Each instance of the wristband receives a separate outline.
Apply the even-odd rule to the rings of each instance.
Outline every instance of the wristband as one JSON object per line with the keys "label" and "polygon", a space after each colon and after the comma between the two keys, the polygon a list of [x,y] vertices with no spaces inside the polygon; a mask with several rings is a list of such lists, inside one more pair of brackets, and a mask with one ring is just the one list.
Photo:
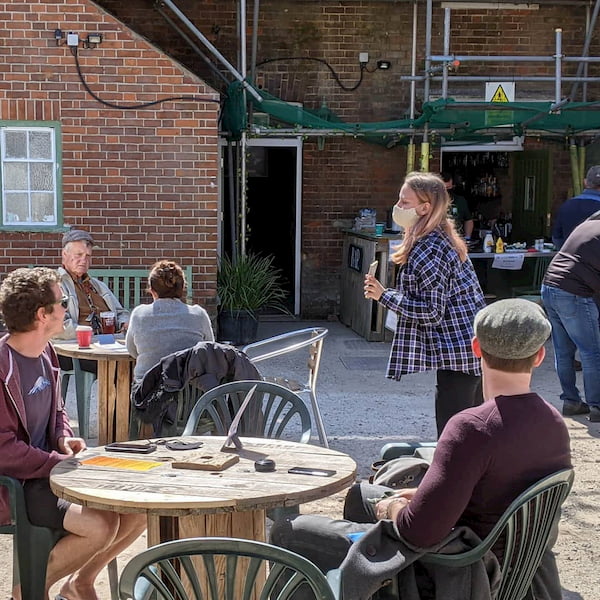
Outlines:
{"label": "wristband", "polygon": [[386,519],[392,519],[390,512],[391,508],[396,504],[401,502],[404,506],[406,505],[405,500],[404,498],[394,498],[394,499],[390,501],[387,507],[386,512]]}

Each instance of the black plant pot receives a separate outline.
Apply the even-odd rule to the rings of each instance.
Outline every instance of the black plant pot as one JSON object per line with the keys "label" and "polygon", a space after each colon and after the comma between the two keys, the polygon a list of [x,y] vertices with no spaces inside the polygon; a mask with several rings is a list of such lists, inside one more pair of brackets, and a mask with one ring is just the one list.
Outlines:
{"label": "black plant pot", "polygon": [[246,310],[234,311],[220,310],[218,317],[218,341],[231,343],[236,346],[248,344],[257,340],[258,320],[257,316],[253,313]]}

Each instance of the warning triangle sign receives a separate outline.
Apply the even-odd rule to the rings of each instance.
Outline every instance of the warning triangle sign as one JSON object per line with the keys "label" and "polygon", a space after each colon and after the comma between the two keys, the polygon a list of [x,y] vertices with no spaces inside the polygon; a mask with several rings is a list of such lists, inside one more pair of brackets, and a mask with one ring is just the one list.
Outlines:
{"label": "warning triangle sign", "polygon": [[506,103],[509,102],[508,96],[502,86],[503,85],[498,85],[498,86],[491,99],[491,102],[502,102]]}

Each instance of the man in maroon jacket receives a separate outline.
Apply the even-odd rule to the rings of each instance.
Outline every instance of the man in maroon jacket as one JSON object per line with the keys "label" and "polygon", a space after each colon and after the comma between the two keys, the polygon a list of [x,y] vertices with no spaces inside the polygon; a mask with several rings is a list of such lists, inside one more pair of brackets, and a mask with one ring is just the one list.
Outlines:
{"label": "man in maroon jacket", "polygon": [[[63,534],[50,555],[46,581],[47,590],[60,579],[70,576],[60,590],[63,600],[97,600],[93,583],[101,570],[120,552],[134,541],[145,528],[144,515],[125,515],[78,506],[57,498],[51,491],[48,479],[52,467],[62,460],[71,459],[86,448],[85,441],[73,435],[62,401],[57,356],[48,341],[62,330],[68,299],[62,293],[56,271],[46,268],[18,269],[7,276],[0,287],[0,310],[8,332],[0,341],[0,474],[22,480],[29,519],[35,525],[55,529]],[[0,496],[0,524],[11,520],[5,489]],[[15,598],[20,598],[20,588],[12,591]]]}
{"label": "man in maroon jacket", "polygon": [[[481,405],[463,410],[449,420],[438,441],[431,464],[418,488],[395,491],[381,486],[364,483],[356,484],[347,495],[343,521],[315,515],[302,515],[277,521],[271,529],[271,542],[306,556],[324,571],[339,567],[351,547],[353,534],[370,531],[378,520],[394,520],[399,535],[410,547],[423,549],[437,546],[458,525],[469,527],[480,539],[487,535],[512,501],[527,488],[546,476],[571,466],[568,430],[559,412],[530,389],[532,370],[541,364],[545,355],[544,344],[551,333],[551,325],[540,306],[527,300],[509,299],[496,302],[482,309],[475,318],[472,348],[482,365],[484,401]],[[535,600],[560,600],[563,596],[550,544],[533,585]],[[378,577],[382,564],[374,553],[370,571],[363,574],[363,581]],[[390,496],[383,498],[385,492],[395,492]],[[356,589],[355,598],[362,597]]]}

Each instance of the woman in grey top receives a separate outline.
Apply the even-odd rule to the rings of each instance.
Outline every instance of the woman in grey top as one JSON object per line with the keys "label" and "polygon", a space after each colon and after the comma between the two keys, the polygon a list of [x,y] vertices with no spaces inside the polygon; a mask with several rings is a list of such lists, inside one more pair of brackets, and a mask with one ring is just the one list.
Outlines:
{"label": "woman in grey top", "polygon": [[214,341],[214,335],[209,316],[205,309],[198,305],[189,305],[185,303],[186,280],[183,271],[179,265],[172,261],[162,260],[155,263],[151,269],[148,280],[149,291],[153,298],[153,304],[139,305],[132,311],[126,338],[127,350],[136,360],[134,375],[136,381],[141,380],[147,371],[167,355],[193,346],[202,341]]}

